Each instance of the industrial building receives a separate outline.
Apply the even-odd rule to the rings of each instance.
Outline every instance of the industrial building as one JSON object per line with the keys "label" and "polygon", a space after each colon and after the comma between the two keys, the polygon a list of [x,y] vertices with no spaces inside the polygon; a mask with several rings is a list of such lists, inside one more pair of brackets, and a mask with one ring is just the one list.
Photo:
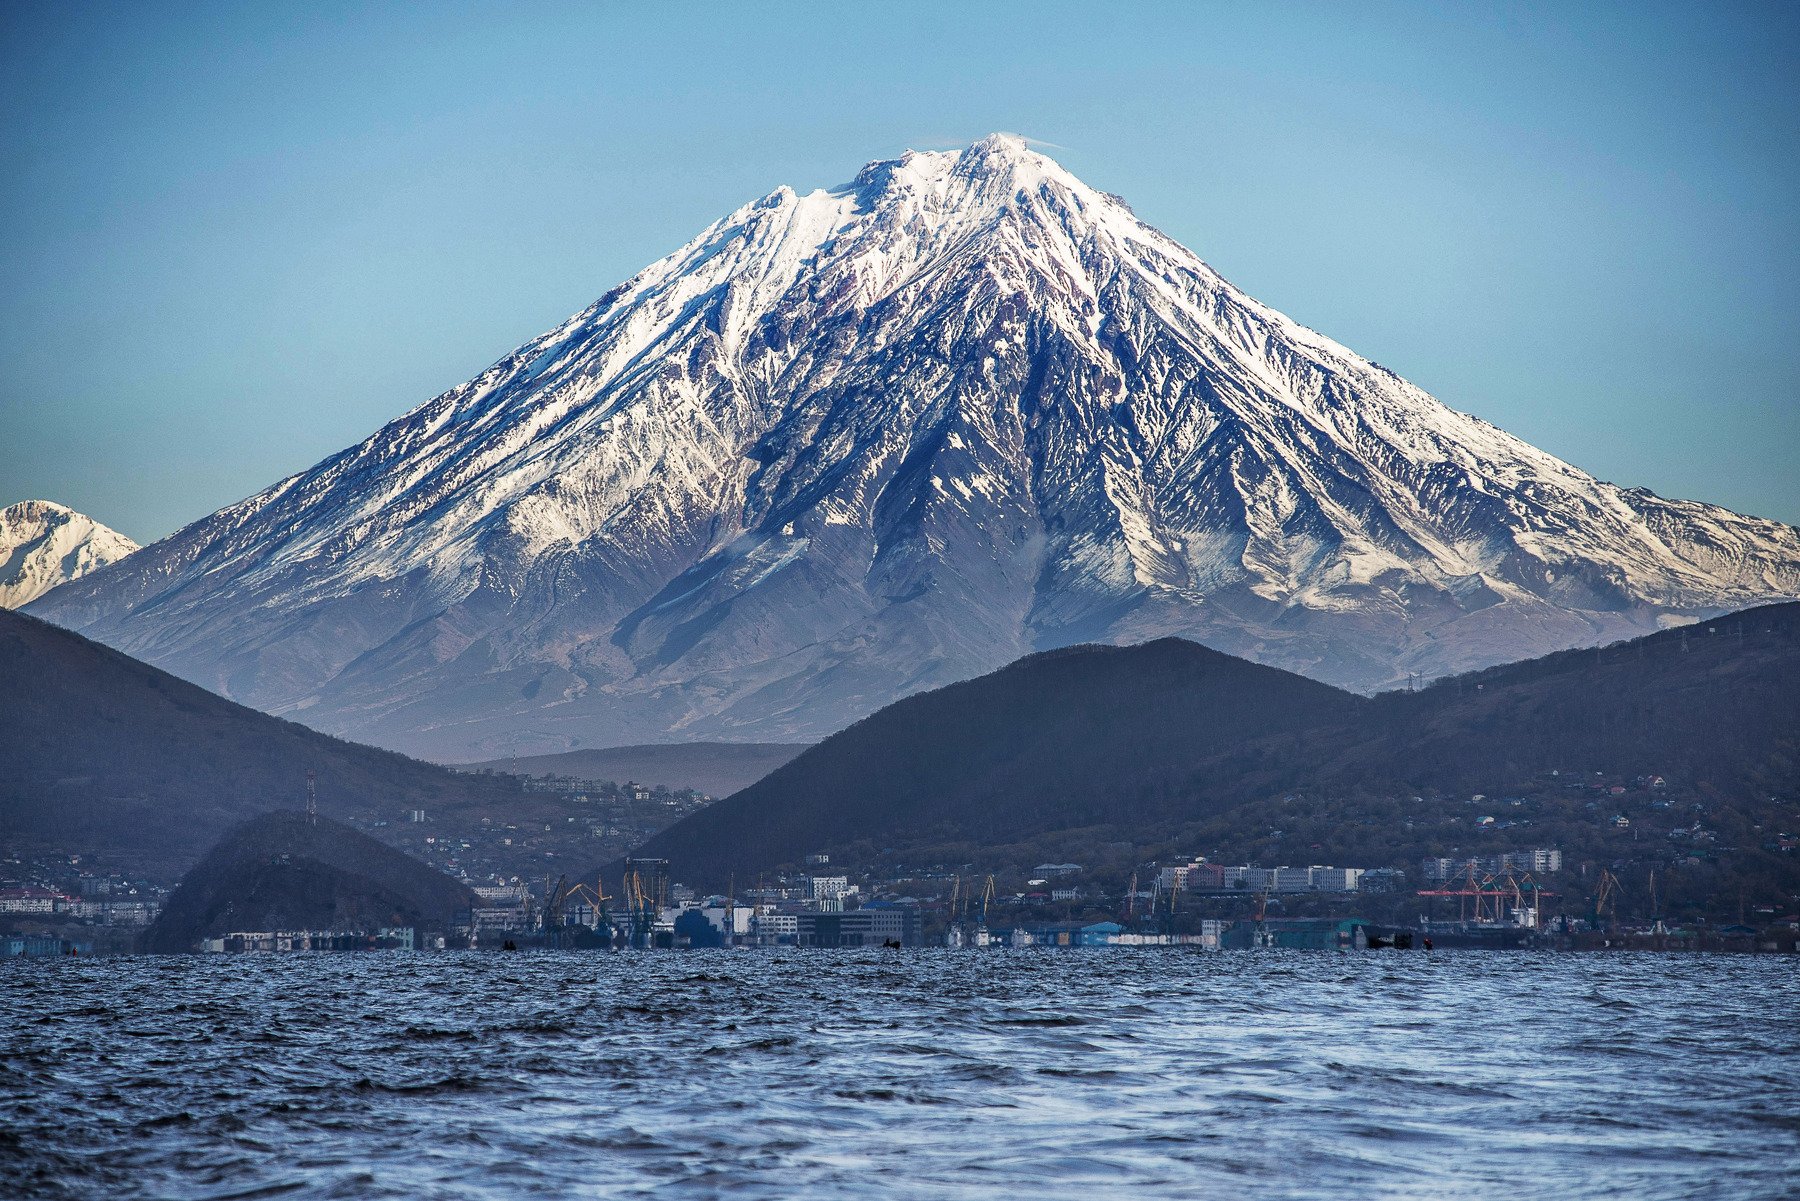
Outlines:
{"label": "industrial building", "polygon": [[865,908],[844,912],[804,912],[792,915],[796,920],[795,940],[797,945],[808,947],[840,947],[881,946],[891,942],[906,946],[918,945],[920,938],[920,920],[916,908],[908,906],[884,906]]}

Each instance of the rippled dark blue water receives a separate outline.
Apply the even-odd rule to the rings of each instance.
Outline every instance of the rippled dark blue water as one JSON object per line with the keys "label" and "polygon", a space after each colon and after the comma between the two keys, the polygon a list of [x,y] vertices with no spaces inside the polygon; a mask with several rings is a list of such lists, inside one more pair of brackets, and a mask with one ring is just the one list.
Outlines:
{"label": "rippled dark blue water", "polygon": [[4,1058],[0,1194],[87,1197],[1080,1197],[1089,1200],[1145,1190],[1182,1197],[1782,1197],[1800,1191],[1800,962],[1774,957],[1271,951],[1217,954],[1123,950],[1020,951],[379,954],[13,962],[0,965]]}

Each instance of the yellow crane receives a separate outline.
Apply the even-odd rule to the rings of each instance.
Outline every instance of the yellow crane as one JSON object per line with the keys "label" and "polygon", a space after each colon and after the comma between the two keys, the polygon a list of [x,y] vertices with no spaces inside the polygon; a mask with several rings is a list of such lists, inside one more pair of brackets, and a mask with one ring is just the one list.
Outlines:
{"label": "yellow crane", "polygon": [[630,923],[629,940],[633,946],[647,946],[653,923],[649,900],[640,871],[632,870],[626,872],[622,881],[622,899],[627,908]]}
{"label": "yellow crane", "polygon": [[1606,915],[1607,929],[1610,933],[1616,926],[1616,902],[1621,886],[1616,876],[1608,869],[1603,869],[1600,879],[1594,903],[1594,924],[1598,927],[1602,915]]}

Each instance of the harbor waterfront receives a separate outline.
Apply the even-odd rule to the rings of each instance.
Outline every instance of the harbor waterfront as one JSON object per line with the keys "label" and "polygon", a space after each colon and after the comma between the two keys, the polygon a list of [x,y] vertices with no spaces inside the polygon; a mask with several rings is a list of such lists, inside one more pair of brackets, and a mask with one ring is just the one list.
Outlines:
{"label": "harbor waterfront", "polygon": [[11,1197],[769,1197],[1097,1197],[1139,1188],[1167,1196],[1790,1197],[1800,1162],[1800,981],[1790,956],[1255,950],[774,950],[600,955],[556,951],[17,959],[1,965],[0,1195]]}

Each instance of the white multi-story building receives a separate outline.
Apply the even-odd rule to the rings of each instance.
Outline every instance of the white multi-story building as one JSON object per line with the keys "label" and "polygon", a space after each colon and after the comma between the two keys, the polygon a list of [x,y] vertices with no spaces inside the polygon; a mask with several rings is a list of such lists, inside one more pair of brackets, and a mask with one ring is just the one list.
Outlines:
{"label": "white multi-story building", "polygon": [[104,920],[109,924],[117,926],[146,926],[153,922],[160,913],[161,907],[160,902],[145,900],[108,901],[104,906]]}
{"label": "white multi-story building", "polygon": [[1245,890],[1278,893],[1296,893],[1310,891],[1344,892],[1357,890],[1363,869],[1326,866],[1294,867],[1286,865],[1271,868],[1239,867],[1223,869],[1224,887],[1237,887],[1240,881]]}
{"label": "white multi-story building", "polygon": [[1422,860],[1420,867],[1422,877],[1429,882],[1453,881],[1466,875],[1472,866],[1477,875],[1496,875],[1505,871],[1544,873],[1559,872],[1562,867],[1562,854],[1557,848],[1537,848],[1529,850],[1507,852],[1497,855],[1454,858],[1442,857]]}
{"label": "white multi-story building", "polygon": [[1559,872],[1562,867],[1562,857],[1559,849],[1549,848],[1538,848],[1527,851],[1511,852],[1502,857],[1509,867],[1539,873]]}
{"label": "white multi-story building", "polygon": [[59,894],[47,889],[28,886],[0,891],[0,913],[23,914],[49,914],[53,912],[58,901],[62,899]]}
{"label": "white multi-story building", "polygon": [[1158,883],[1165,891],[1177,888],[1187,889],[1193,886],[1194,881],[1189,878],[1198,870],[1208,869],[1204,859],[1195,859],[1189,863],[1161,868],[1158,875]]}
{"label": "white multi-story building", "polygon": [[749,933],[760,942],[773,943],[785,937],[790,939],[797,935],[799,919],[798,915],[790,913],[766,913],[752,916],[749,925]]}
{"label": "white multi-story building", "polygon": [[1310,890],[1313,886],[1311,868],[1281,866],[1273,869],[1272,892],[1302,892]]}
{"label": "white multi-story building", "polygon": [[529,890],[521,886],[476,886],[473,890],[480,903],[471,909],[471,925],[476,936],[488,933],[526,930],[531,924],[533,904]]}
{"label": "white multi-story building", "polygon": [[1358,890],[1364,869],[1354,868],[1341,868],[1330,866],[1315,866],[1311,868],[1312,887],[1316,890],[1327,892],[1348,892]]}

